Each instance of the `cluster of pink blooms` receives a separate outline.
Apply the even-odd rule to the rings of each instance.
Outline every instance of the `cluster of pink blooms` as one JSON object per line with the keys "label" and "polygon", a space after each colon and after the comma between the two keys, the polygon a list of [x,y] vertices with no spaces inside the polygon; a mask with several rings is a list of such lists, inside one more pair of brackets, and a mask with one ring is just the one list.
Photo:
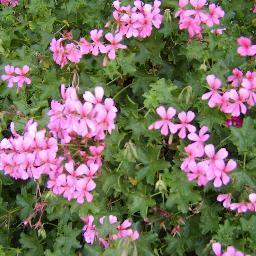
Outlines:
{"label": "cluster of pink blooms", "polygon": [[133,241],[138,239],[139,235],[138,231],[131,229],[131,227],[132,223],[128,220],[123,221],[121,224],[118,221],[116,216],[110,215],[108,217],[102,216],[104,217],[99,218],[99,225],[103,225],[105,221],[109,221],[108,222],[109,225],[113,225],[113,229],[117,231],[113,234],[106,234],[105,237],[100,237],[99,232],[99,230],[94,223],[94,218],[91,214],[86,217],[81,217],[82,220],[85,224],[83,228],[83,234],[85,242],[89,244],[93,244],[96,239],[102,247],[105,248],[109,247],[110,242],[114,240],[121,239],[126,237],[131,239]]}
{"label": "cluster of pink blooms", "polygon": [[159,29],[163,19],[163,17],[160,13],[160,9],[161,1],[157,0],[154,0],[153,5],[149,4],[145,4],[139,0],[134,0],[134,6],[126,5],[128,6],[121,6],[119,0],[117,0],[113,3],[115,10],[113,14],[114,19],[117,24],[117,32],[128,38],[134,37],[143,38],[149,37],[151,35],[153,27]]}
{"label": "cluster of pink blooms", "polygon": [[15,179],[20,179],[25,180],[29,178],[39,179],[41,174],[48,174],[51,169],[54,168],[57,162],[56,157],[58,149],[57,142],[56,138],[48,138],[46,135],[46,130],[37,131],[37,123],[31,120],[27,123],[24,134],[20,135],[15,131],[13,122],[11,125],[11,129],[12,135],[9,139],[5,138],[0,142],[0,169],[4,171],[5,174],[10,176]]}
{"label": "cluster of pink blooms", "polygon": [[256,45],[253,45],[251,39],[250,39],[246,37],[241,37],[237,39],[237,42],[239,46],[237,49],[237,53],[242,56],[255,56],[256,54]]}
{"label": "cluster of pink blooms", "polygon": [[[225,13],[221,7],[216,5],[213,3],[209,4],[208,10],[203,7],[207,5],[207,0],[179,0],[179,8],[174,17],[180,17],[179,24],[179,28],[182,30],[187,29],[190,39],[195,37],[201,40],[202,39],[203,25],[207,25],[208,27],[212,27],[220,24],[220,18],[224,17]],[[222,34],[223,28],[218,30],[213,30],[212,33]]]}
{"label": "cluster of pink blooms", "polygon": [[219,243],[213,243],[212,245],[212,249],[214,253],[215,256],[246,256],[245,254],[240,251],[236,250],[233,246],[228,246],[226,251],[224,253],[222,250],[222,245]]}
{"label": "cluster of pink blooms", "polygon": [[179,131],[178,135],[180,139],[185,139],[186,137],[193,142],[184,148],[185,154],[188,156],[182,161],[181,169],[186,173],[189,180],[196,180],[199,186],[205,186],[209,181],[213,181],[213,185],[220,188],[223,184],[226,185],[230,182],[229,172],[233,171],[236,167],[236,162],[233,160],[225,161],[228,155],[228,152],[224,147],[217,151],[212,144],[205,145],[205,142],[209,139],[208,128],[203,125],[197,134],[196,127],[189,123],[195,118],[194,112],[190,111],[186,112],[182,112],[178,114],[179,123],[174,123],[173,119],[176,114],[176,110],[170,106],[167,110],[162,106],[159,106],[155,112],[162,118],[149,126],[149,130],[156,129],[161,129],[161,134],[166,136],[169,134],[174,134]]}
{"label": "cluster of pink blooms", "polygon": [[[163,17],[160,13],[160,9],[161,1],[155,0],[153,5],[149,4],[145,4],[139,0],[134,0],[134,6],[121,6],[119,1],[114,1],[113,5],[115,9],[113,13],[114,20],[116,24],[116,28],[114,33],[106,33],[104,36],[104,31],[101,29],[93,29],[90,33],[90,39],[86,40],[83,36],[78,42],[64,37],[57,40],[55,38],[51,40],[50,49],[53,53],[54,61],[63,68],[68,62],[80,63],[81,58],[85,55],[91,54],[94,56],[101,54],[105,54],[103,65],[106,65],[108,59],[112,60],[116,58],[116,51],[120,49],[125,49],[128,47],[121,43],[124,37],[130,38],[131,37],[140,37],[142,38],[150,36],[152,31],[153,26],[159,29],[162,22]],[[110,22],[105,26],[108,27]]]}
{"label": "cluster of pink blooms", "polygon": [[17,83],[18,88],[22,88],[24,83],[29,85],[30,83],[31,85],[31,80],[25,75],[29,72],[30,68],[26,65],[21,68],[15,67],[10,65],[6,65],[5,68],[5,73],[7,74],[2,75],[1,78],[4,81],[8,81],[8,86],[9,88],[13,87],[14,83]]}
{"label": "cluster of pink blooms", "polygon": [[256,193],[251,193],[249,196],[249,202],[243,202],[235,203],[231,203],[231,195],[229,194],[222,194],[218,195],[217,200],[217,201],[222,202],[224,208],[230,209],[230,210],[238,212],[236,213],[252,212],[256,212]]}
{"label": "cluster of pink blooms", "polygon": [[256,102],[256,72],[247,71],[245,76],[242,71],[235,67],[232,72],[233,74],[228,77],[227,80],[231,88],[227,90],[223,89],[221,80],[214,75],[208,75],[206,79],[209,87],[210,91],[202,95],[202,100],[208,100],[209,107],[213,108],[217,106],[221,111],[234,117],[238,117],[242,114],[246,114],[248,106],[254,106]]}
{"label": "cluster of pink blooms", "polygon": [[66,89],[62,84],[61,89],[62,102],[54,101],[51,102],[51,108],[48,114],[50,118],[48,126],[54,137],[60,139],[62,144],[69,143],[73,138],[78,137],[85,138],[91,141],[99,141],[105,139],[105,133],[107,130],[110,134],[115,127],[115,121],[117,109],[112,98],[107,98],[103,101],[104,91],[102,87],[95,87],[95,95],[88,91],[86,91],[83,95],[84,102],[81,102],[74,87],[70,87]]}
{"label": "cluster of pink blooms", "polygon": [[14,7],[18,5],[19,4],[19,0],[0,0],[0,4],[1,4],[5,6],[9,6]]}
{"label": "cluster of pink blooms", "polygon": [[[32,121],[28,122],[25,129],[24,135],[19,135],[15,130],[12,122],[11,127],[12,137],[8,139],[3,139],[0,143],[0,168],[5,174],[17,179],[21,179],[25,180],[29,178],[39,179],[41,175],[46,174],[49,178],[46,186],[53,191],[57,195],[61,195],[68,200],[75,199],[80,205],[85,201],[91,202],[93,198],[91,191],[95,189],[96,185],[94,179],[102,164],[101,155],[105,146],[104,141],[106,132],[110,133],[115,127],[115,121],[117,109],[114,105],[114,101],[110,98],[103,100],[104,92],[102,87],[95,87],[95,95],[88,91],[83,94],[85,102],[80,102],[75,87],[70,87],[66,89],[64,85],[61,86],[62,103],[55,101],[51,101],[50,120],[48,126],[53,137],[46,135],[46,130],[37,131],[37,123]],[[75,143],[76,154],[83,160],[81,164],[74,161],[69,150],[69,143]],[[57,140],[61,140],[61,144],[59,148]]]}

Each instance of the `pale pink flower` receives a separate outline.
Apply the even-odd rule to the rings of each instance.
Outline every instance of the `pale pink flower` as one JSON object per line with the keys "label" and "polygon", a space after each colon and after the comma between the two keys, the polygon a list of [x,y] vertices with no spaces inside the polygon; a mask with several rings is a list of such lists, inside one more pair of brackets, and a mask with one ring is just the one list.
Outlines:
{"label": "pale pink flower", "polygon": [[80,51],[82,55],[87,54],[89,54],[91,51],[92,47],[91,43],[90,43],[84,38],[80,38],[79,44],[80,48]]}
{"label": "pale pink flower", "polygon": [[212,246],[212,248],[215,254],[215,256],[222,256],[222,247],[220,243],[213,243]]}
{"label": "pale pink flower", "polygon": [[201,151],[200,153],[196,146],[190,144],[184,148],[184,150],[187,156],[183,161],[181,165],[181,170],[186,171],[184,172],[189,172],[191,166],[195,166],[196,164],[196,158],[202,156]]}
{"label": "pale pink flower", "polygon": [[114,35],[110,34],[112,33],[107,33],[105,36],[105,38],[111,43],[106,45],[106,52],[109,58],[110,59],[112,60],[116,58],[116,50],[121,49],[125,49],[128,47],[120,43],[120,40],[121,42],[123,37],[121,33],[118,33]]}
{"label": "pale pink flower", "polygon": [[65,49],[66,58],[72,62],[77,63],[79,63],[82,57],[82,55],[81,51],[79,47],[73,43],[68,43],[70,44],[66,44]]}
{"label": "pale pink flower", "polygon": [[188,111],[187,113],[183,111],[184,112],[179,113],[178,116],[180,123],[176,125],[177,130],[180,130],[178,134],[178,135],[181,139],[185,139],[187,135],[187,131],[191,133],[194,133],[196,131],[196,127],[190,124],[193,120],[195,117],[195,113],[191,111]]}
{"label": "pale pink flower", "polygon": [[243,95],[248,95],[247,102],[250,106],[254,106],[256,102],[256,77],[255,77],[251,79],[245,78],[244,78],[242,82],[242,87],[244,87],[240,89]]}
{"label": "pale pink flower", "polygon": [[184,11],[186,6],[188,5],[189,1],[190,0],[179,0],[179,8],[177,12],[175,13],[175,17],[178,17],[182,15]]}
{"label": "pale pink flower", "polygon": [[204,163],[200,162],[196,164],[195,162],[191,162],[189,166],[189,172],[187,172],[187,176],[189,181],[196,180],[199,187],[200,186],[205,186],[208,182],[207,175],[206,173],[207,167]]}
{"label": "pale pink flower", "polygon": [[210,88],[210,92],[208,92],[202,95],[202,100],[209,100],[208,103],[209,107],[213,108],[214,107],[218,104],[219,104],[221,100],[221,96],[218,90],[219,89],[221,88],[222,84],[220,79],[215,77],[215,75],[211,74],[213,75],[208,75],[206,79],[208,84]]}
{"label": "pale pink flower", "polygon": [[202,29],[199,22],[195,19],[188,16],[183,16],[181,20],[180,19],[179,29],[182,30],[187,29],[189,34],[189,37],[192,38],[196,36],[201,34]]}
{"label": "pale pink flower", "polygon": [[95,29],[90,32],[91,41],[92,40],[93,42],[91,48],[92,55],[96,56],[100,53],[106,53],[106,49],[104,45],[100,40],[100,38],[101,38],[103,34],[103,30],[99,30]]}
{"label": "pale pink flower", "polygon": [[24,68],[15,68],[15,73],[19,76],[17,76],[12,80],[15,82],[17,82],[18,87],[21,88],[22,88],[24,83],[29,84],[27,85],[31,84],[31,80],[27,77],[25,75],[29,72],[30,68],[26,65],[24,66],[22,67]]}
{"label": "pale pink flower", "polygon": [[163,106],[161,106],[156,109],[157,114],[162,118],[161,120],[157,121],[151,125],[150,125],[148,129],[150,130],[155,129],[160,129],[161,127],[161,134],[166,136],[170,133],[174,134],[177,131],[176,126],[172,121],[171,123],[172,118],[176,115],[176,111],[174,108],[170,107],[166,110],[165,109]]}
{"label": "pale pink flower", "polygon": [[8,86],[9,88],[13,87],[14,80],[15,76],[14,73],[15,67],[10,65],[6,65],[5,68],[5,70],[6,74],[2,75],[1,78],[3,81],[8,81]]}
{"label": "pale pink flower", "polygon": [[238,44],[239,46],[237,50],[238,54],[240,54],[242,56],[254,56],[256,53],[256,45],[252,45],[251,39],[250,39],[246,37],[241,37],[237,39]]}

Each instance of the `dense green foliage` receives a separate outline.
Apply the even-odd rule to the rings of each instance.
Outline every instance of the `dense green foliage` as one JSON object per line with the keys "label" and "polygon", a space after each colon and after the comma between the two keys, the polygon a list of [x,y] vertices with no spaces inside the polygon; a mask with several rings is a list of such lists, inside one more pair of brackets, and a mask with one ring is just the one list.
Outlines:
{"label": "dense green foliage", "polygon": [[[178,5],[176,0],[162,0],[162,9],[165,19],[160,30],[155,30],[151,37],[144,39],[128,39],[124,41],[128,48],[119,53],[116,59],[103,68],[101,57],[86,57],[78,64],[67,65],[62,69],[54,63],[49,48],[50,40],[54,37],[58,38],[63,30],[71,30],[75,39],[87,35],[92,28],[101,28],[112,16],[112,1],[104,0],[21,0],[19,6],[14,8],[0,7],[0,71],[7,64],[20,66],[29,65],[32,84],[19,90],[7,88],[5,83],[0,84],[0,99],[1,137],[9,137],[9,125],[11,121],[15,122],[18,131],[22,131],[25,123],[31,118],[37,120],[41,128],[47,126],[49,103],[51,99],[60,99],[59,88],[60,83],[70,84],[74,73],[78,73],[80,93],[99,85],[103,86],[107,96],[113,97],[118,108],[117,129],[107,137],[102,174],[98,179],[93,202],[79,205],[74,201],[69,202],[63,198],[55,196],[44,187],[44,180],[40,180],[41,194],[37,193],[37,184],[32,181],[15,181],[0,173],[0,255],[6,256],[17,255],[57,256],[66,255],[139,255],[143,256],[160,255],[211,255],[211,239],[221,242],[225,246],[232,245],[251,255],[256,255],[256,215],[248,213],[239,215],[226,210],[215,200],[219,193],[231,193],[237,201],[246,200],[248,193],[256,192],[256,137],[255,108],[251,109],[245,118],[243,128],[228,128],[224,126],[225,115],[216,109],[210,109],[206,102],[201,102],[201,96],[206,90],[206,75],[214,73],[224,81],[234,67],[238,67],[244,70],[255,70],[255,59],[238,56],[236,40],[239,36],[255,37],[256,17],[250,10],[254,1],[228,0],[210,1],[219,3],[226,12],[222,26],[228,28],[223,35],[217,36],[210,33],[210,29],[205,31],[203,41],[188,41],[187,33],[178,29],[178,20],[173,17]],[[196,121],[198,125],[206,124],[212,133],[210,142],[219,147],[224,146],[230,151],[230,157],[237,160],[239,167],[232,174],[232,183],[218,190],[211,185],[201,188],[188,181],[184,173],[180,169],[183,152],[184,143],[175,137],[171,145],[158,131],[148,131],[148,126],[156,120],[155,109],[160,105],[173,106],[179,111],[191,109],[197,114]],[[80,217],[88,214],[99,216],[113,214],[123,219],[128,218],[132,219],[140,233],[140,239],[134,242],[128,243],[118,241],[105,251],[96,245],[90,246],[84,243],[81,232],[82,224]],[[35,203],[45,201],[47,205],[42,217],[43,225],[40,229],[32,229],[23,226],[22,222],[32,214]],[[179,231],[175,236],[171,231],[177,225],[181,226]],[[39,216],[34,216],[34,223]]]}

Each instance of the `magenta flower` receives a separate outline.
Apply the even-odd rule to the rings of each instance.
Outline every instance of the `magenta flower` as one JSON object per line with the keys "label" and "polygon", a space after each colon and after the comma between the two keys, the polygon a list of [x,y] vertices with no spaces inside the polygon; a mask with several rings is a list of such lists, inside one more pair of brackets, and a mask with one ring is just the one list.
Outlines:
{"label": "magenta flower", "polygon": [[237,40],[239,46],[237,50],[238,54],[240,54],[242,56],[254,56],[256,53],[256,45],[252,45],[252,43],[250,39],[246,37],[241,37],[237,39]]}
{"label": "magenta flower", "polygon": [[221,99],[221,95],[219,93],[218,88],[219,90],[222,84],[220,79],[215,77],[215,75],[208,75],[206,79],[208,84],[210,88],[210,92],[208,92],[202,95],[202,100],[209,100],[208,105],[212,108],[216,106],[216,105],[220,103]]}
{"label": "magenta flower", "polygon": [[196,127],[190,124],[195,117],[195,113],[191,111],[188,111],[187,113],[183,111],[184,112],[179,113],[178,116],[179,119],[181,123],[176,125],[177,130],[180,130],[178,134],[178,135],[181,139],[185,139],[187,135],[187,131],[191,132],[189,133],[194,133],[196,131]]}
{"label": "magenta flower", "polygon": [[106,52],[109,58],[110,59],[112,60],[116,58],[116,50],[119,49],[125,49],[128,47],[124,45],[119,43],[122,39],[123,37],[121,33],[120,33],[113,35],[111,33],[107,33],[105,36],[105,38],[111,43],[107,45],[106,46]]}
{"label": "magenta flower", "polygon": [[159,106],[156,111],[158,115],[162,118],[161,120],[157,121],[148,127],[149,130],[156,129],[160,129],[161,127],[161,134],[166,136],[170,133],[174,134],[175,133],[177,132],[177,129],[175,124],[171,122],[171,119],[176,115],[176,111],[174,108],[170,107],[166,110],[165,109],[163,106]]}
{"label": "magenta flower", "polygon": [[22,67],[24,68],[15,68],[15,73],[19,76],[17,76],[12,80],[15,82],[17,82],[19,88],[22,88],[24,83],[29,84],[27,85],[31,84],[31,80],[27,77],[25,75],[29,72],[30,68],[26,65],[24,66]]}

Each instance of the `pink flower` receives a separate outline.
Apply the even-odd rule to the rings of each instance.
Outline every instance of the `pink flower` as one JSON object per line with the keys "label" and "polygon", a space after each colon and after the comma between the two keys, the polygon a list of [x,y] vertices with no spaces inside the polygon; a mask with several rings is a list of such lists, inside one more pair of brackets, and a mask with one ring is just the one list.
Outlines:
{"label": "pink flower", "polygon": [[122,34],[120,33],[114,35],[114,37],[111,33],[107,33],[105,36],[105,38],[111,43],[107,45],[106,46],[106,51],[108,55],[109,59],[110,59],[112,60],[116,58],[116,50],[119,49],[125,49],[128,47],[118,42],[122,41]]}
{"label": "pink flower", "polygon": [[180,130],[178,134],[178,135],[181,139],[185,139],[187,134],[187,131],[191,132],[189,133],[194,133],[196,130],[195,126],[194,126],[190,124],[195,117],[195,113],[191,111],[186,112],[182,112],[178,114],[178,117],[181,123],[176,125],[177,130]]}
{"label": "pink flower", "polygon": [[24,83],[29,84],[27,85],[31,84],[31,80],[27,77],[25,75],[29,72],[29,68],[26,64],[25,66],[22,67],[24,68],[15,68],[15,73],[19,76],[17,76],[12,80],[15,82],[17,82],[19,88],[22,88]]}
{"label": "pink flower", "polygon": [[247,112],[247,108],[245,104],[243,104],[247,101],[249,94],[247,90],[244,90],[240,89],[238,93],[235,89],[233,89],[228,92],[229,96],[229,100],[230,98],[233,102],[229,104],[229,114],[230,112],[232,116],[236,116],[236,117],[240,115],[241,113],[244,114]]}
{"label": "pink flower", "polygon": [[197,181],[198,186],[205,186],[208,182],[207,176],[206,174],[207,166],[203,163],[201,162],[197,164],[194,163],[196,162],[192,162],[189,166],[189,172],[187,174],[188,180],[190,181],[194,180],[198,180]]}
{"label": "pink flower", "polygon": [[79,44],[80,48],[80,51],[82,55],[87,54],[89,54],[91,51],[92,47],[91,43],[90,43],[84,38],[80,38]]}
{"label": "pink flower", "polygon": [[256,77],[255,77],[251,79],[245,78],[242,81],[242,87],[244,87],[240,89],[243,95],[248,95],[247,102],[250,106],[254,106],[256,102]]}
{"label": "pink flower", "polygon": [[78,180],[76,184],[76,188],[77,192],[76,191],[75,197],[77,198],[77,202],[80,204],[82,204],[84,203],[84,199],[85,197],[88,203],[89,203],[93,200],[93,196],[90,192],[96,188],[96,186],[95,182],[91,179],[85,178],[81,178],[83,179]]}
{"label": "pink flower", "polygon": [[96,226],[93,224],[94,218],[92,215],[88,215],[87,217],[81,217],[81,220],[86,223],[85,224],[83,228],[84,234],[84,240],[89,244],[93,244],[95,239],[98,235],[97,231],[96,230]]}
{"label": "pink flower", "polygon": [[240,86],[243,79],[243,72],[237,68],[236,68],[232,70],[233,75],[232,75],[227,78],[228,82],[230,82],[233,87],[238,87]]}
{"label": "pink flower", "polygon": [[195,160],[196,160],[197,157],[201,157],[202,155],[198,148],[191,144],[184,148],[184,150],[187,156],[183,161],[181,165],[181,170],[186,171],[184,172],[189,172],[191,168],[191,166],[195,166],[196,164]]}
{"label": "pink flower", "polygon": [[231,201],[231,195],[229,194],[220,194],[219,196],[218,194],[217,200],[218,202],[222,202],[223,203],[223,207],[228,209],[230,207]]}
{"label": "pink flower", "polygon": [[15,67],[13,66],[7,65],[6,64],[5,69],[6,74],[1,76],[1,79],[4,81],[8,81],[8,86],[9,88],[13,87],[14,79],[15,78],[14,73]]}
{"label": "pink flower", "polygon": [[181,30],[187,29],[189,34],[189,37],[192,38],[196,36],[201,34],[201,32],[202,28],[200,27],[199,22],[195,19],[188,16],[184,16],[180,21],[179,28]]}
{"label": "pink flower", "polygon": [[72,43],[65,45],[65,50],[66,58],[72,62],[77,63],[79,63],[81,58],[82,58],[82,54],[79,47],[73,43]]}
{"label": "pink flower", "polygon": [[228,156],[228,152],[225,148],[221,148],[218,152],[215,152],[215,149],[214,145],[210,144],[209,144],[205,146],[205,153],[208,158],[209,159],[202,161],[210,166],[207,172],[207,176],[209,180],[211,180],[215,178],[217,173],[218,176],[219,172],[217,168],[217,166],[220,166],[226,158]]}
{"label": "pink flower", "polygon": [[208,130],[208,127],[204,126],[199,130],[199,134],[193,133],[188,134],[188,139],[195,142],[191,145],[193,145],[198,148],[202,155],[204,154],[204,142],[208,140],[210,136],[207,134]]}
{"label": "pink flower", "polygon": [[100,40],[100,38],[101,38],[103,34],[103,30],[99,30],[95,29],[90,32],[90,35],[92,41],[93,41],[91,49],[92,55],[96,56],[100,53],[106,53],[106,49],[104,45]]}
{"label": "pink flower", "polygon": [[166,136],[170,133],[176,133],[177,130],[175,124],[172,123],[171,120],[176,114],[176,110],[174,108],[170,107],[166,110],[165,109],[163,106],[159,106],[156,111],[158,115],[163,119],[158,121],[149,126],[149,130],[156,129],[160,129],[161,127],[161,134]]}
{"label": "pink flower", "polygon": [[222,256],[222,248],[220,243],[213,243],[212,246],[212,248],[215,254],[215,256]]}
{"label": "pink flower", "polygon": [[215,75],[208,75],[206,79],[208,84],[210,88],[210,92],[208,92],[202,95],[202,100],[209,100],[208,105],[212,108],[219,104],[221,100],[221,96],[218,91],[220,88],[222,84],[220,79],[215,77]]}
{"label": "pink flower", "polygon": [[245,37],[241,37],[237,39],[238,44],[239,46],[237,50],[238,54],[240,54],[242,56],[254,56],[256,53],[256,45],[252,45],[252,43],[250,39]]}
{"label": "pink flower", "polygon": [[175,17],[178,17],[182,15],[184,11],[184,9],[188,4],[189,0],[179,0],[179,8],[177,12],[175,13]]}
{"label": "pink flower", "polygon": [[236,162],[233,160],[229,160],[226,165],[224,161],[220,161],[216,162],[216,167],[217,167],[215,171],[214,186],[217,187],[221,187],[223,183],[225,185],[226,185],[230,182],[230,178],[227,174],[235,169],[237,166]]}
{"label": "pink flower", "polygon": [[213,3],[209,5],[209,13],[208,18],[206,22],[206,23],[208,27],[212,27],[215,24],[219,25],[220,23],[219,19],[223,17],[224,17],[225,13],[222,9],[221,7],[217,6]]}

